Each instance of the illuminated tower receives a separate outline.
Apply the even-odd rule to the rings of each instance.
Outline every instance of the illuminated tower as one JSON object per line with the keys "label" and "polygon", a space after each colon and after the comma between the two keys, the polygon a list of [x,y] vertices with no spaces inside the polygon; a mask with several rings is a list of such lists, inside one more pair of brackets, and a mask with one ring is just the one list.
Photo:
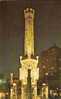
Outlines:
{"label": "illuminated tower", "polygon": [[[28,9],[24,10],[25,22],[25,33],[24,48],[24,55],[28,57],[24,57],[24,59],[21,55],[20,58],[21,69],[20,67],[19,69],[19,79],[22,83],[21,88],[22,93],[21,94],[21,99],[24,99],[25,96],[25,99],[31,99],[31,98],[32,97],[32,99],[35,99],[37,98],[37,81],[39,77],[39,68],[37,68],[38,62],[38,55],[36,58],[32,58],[33,55],[34,57],[34,13],[35,13],[34,9],[30,8],[26,8]],[[30,76],[29,78],[28,71],[28,70],[32,71],[30,72]],[[30,94],[33,95],[30,97]],[[31,83],[31,87],[29,87],[30,85]],[[31,80],[30,81],[30,82],[27,81]],[[29,94],[30,91],[31,93]]]}
{"label": "illuminated tower", "polygon": [[31,55],[34,55],[34,10],[32,9],[28,9],[28,7],[25,11],[24,9],[25,22],[25,38],[24,42],[25,40],[24,45],[24,50],[26,51],[23,53],[29,57],[31,57]]}

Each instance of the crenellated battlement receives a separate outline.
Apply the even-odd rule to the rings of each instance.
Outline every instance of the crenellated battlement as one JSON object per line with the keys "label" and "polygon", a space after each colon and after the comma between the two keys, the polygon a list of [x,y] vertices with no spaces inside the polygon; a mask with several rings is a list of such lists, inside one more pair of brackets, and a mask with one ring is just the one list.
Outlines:
{"label": "crenellated battlement", "polygon": [[[34,9],[30,8],[26,8],[26,10],[24,10],[24,12],[25,18],[29,17],[30,19],[32,17],[33,18],[34,17],[34,13],[35,13]],[[30,14],[30,17],[29,16]]]}

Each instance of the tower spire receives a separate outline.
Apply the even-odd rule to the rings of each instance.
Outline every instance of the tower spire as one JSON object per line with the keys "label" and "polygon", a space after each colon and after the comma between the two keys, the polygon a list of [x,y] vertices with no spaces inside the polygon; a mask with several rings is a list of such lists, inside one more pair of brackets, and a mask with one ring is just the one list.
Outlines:
{"label": "tower spire", "polygon": [[25,40],[24,44],[25,42],[24,47],[24,54],[28,56],[29,57],[31,57],[31,55],[34,55],[34,9],[30,8],[26,8],[28,9],[24,10],[25,22]]}

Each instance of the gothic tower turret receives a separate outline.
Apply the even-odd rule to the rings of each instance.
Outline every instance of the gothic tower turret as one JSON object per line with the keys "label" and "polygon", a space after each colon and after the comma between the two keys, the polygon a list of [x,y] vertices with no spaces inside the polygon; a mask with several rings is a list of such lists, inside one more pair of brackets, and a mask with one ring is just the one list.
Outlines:
{"label": "gothic tower turret", "polygon": [[[21,99],[24,99],[25,96],[25,99],[28,99],[29,96],[29,99],[33,98],[31,99],[33,99],[34,96],[34,99],[36,99],[37,95],[37,81],[39,77],[39,68],[37,67],[38,63],[38,56],[35,58],[30,57],[33,55],[34,57],[34,13],[35,13],[34,9],[30,8],[26,8],[28,9],[24,10],[25,22],[25,34],[24,38],[25,36],[24,41],[24,56],[27,56],[26,58],[24,57],[24,59],[21,55],[20,58],[21,69],[20,67],[19,69],[19,79],[22,83],[21,88],[22,92]],[[29,71],[28,70],[32,71],[31,72],[31,79],[29,76]],[[31,86],[32,88],[32,92],[33,96],[32,97],[30,96],[31,92]],[[28,87],[28,92],[26,91],[27,89]],[[31,80],[30,81],[30,82],[27,81]]]}
{"label": "gothic tower turret", "polygon": [[35,13],[34,9],[30,8],[31,9],[27,8],[28,9],[24,10],[25,22],[25,38],[24,42],[25,40],[24,45],[24,54],[28,56],[29,57],[31,57],[31,55],[34,55],[34,11]]}

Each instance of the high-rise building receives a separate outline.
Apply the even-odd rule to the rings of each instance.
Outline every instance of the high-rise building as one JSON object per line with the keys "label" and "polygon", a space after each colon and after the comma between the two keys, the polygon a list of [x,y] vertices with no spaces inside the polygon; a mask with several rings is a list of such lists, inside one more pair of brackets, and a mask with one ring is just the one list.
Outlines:
{"label": "high-rise building", "polygon": [[56,87],[61,87],[61,83],[60,85],[61,81],[61,48],[57,47],[55,43],[53,46],[49,48],[44,51],[42,51],[40,60],[41,62],[40,66],[39,64],[40,72],[40,81],[47,82],[51,85],[51,89],[53,87],[58,88]]}

